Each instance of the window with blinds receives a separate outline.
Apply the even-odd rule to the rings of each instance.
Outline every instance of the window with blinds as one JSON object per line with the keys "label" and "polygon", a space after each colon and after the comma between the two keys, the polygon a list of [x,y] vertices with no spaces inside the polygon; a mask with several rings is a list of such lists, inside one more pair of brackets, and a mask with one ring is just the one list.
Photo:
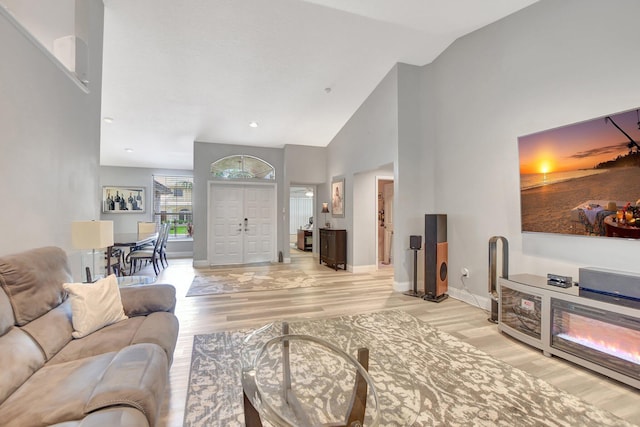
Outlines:
{"label": "window with blinds", "polygon": [[166,223],[170,224],[170,228],[169,239],[189,238],[193,236],[193,216],[192,205],[193,177],[187,176],[153,175],[153,200],[154,220],[158,225]]}

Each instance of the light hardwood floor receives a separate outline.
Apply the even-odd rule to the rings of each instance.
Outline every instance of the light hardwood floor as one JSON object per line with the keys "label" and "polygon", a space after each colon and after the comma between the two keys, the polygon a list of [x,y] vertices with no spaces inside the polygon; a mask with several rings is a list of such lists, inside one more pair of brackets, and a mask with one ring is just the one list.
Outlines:
{"label": "light hardwood floor", "polygon": [[178,300],[176,313],[180,321],[180,331],[170,374],[170,386],[165,396],[158,426],[182,426],[193,340],[193,335],[228,330],[257,327],[274,320],[282,319],[321,318],[391,309],[401,309],[506,362],[633,423],[640,424],[640,391],[557,358],[544,357],[541,352],[500,333],[495,325],[487,321],[488,314],[483,310],[450,298],[440,303],[432,303],[393,292],[392,283],[393,269],[387,268],[371,274],[354,274],[317,265],[319,261],[310,254],[292,249],[292,264],[276,264],[266,267],[272,272],[290,268],[301,269],[327,285],[316,287],[274,291],[240,293],[212,296],[184,297],[194,276],[191,259],[170,260],[170,266],[159,274],[157,283],[172,283],[177,289]]}

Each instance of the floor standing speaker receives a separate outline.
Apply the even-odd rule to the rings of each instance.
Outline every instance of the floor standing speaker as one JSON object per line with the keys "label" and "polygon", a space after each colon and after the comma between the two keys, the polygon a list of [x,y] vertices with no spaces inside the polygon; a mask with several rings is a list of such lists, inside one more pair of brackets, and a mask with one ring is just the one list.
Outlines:
{"label": "floor standing speaker", "polygon": [[447,231],[447,216],[444,214],[425,214],[425,241],[424,245],[425,255],[425,272],[424,276],[425,290],[424,300],[439,302],[449,297],[446,293],[448,289],[448,254]]}

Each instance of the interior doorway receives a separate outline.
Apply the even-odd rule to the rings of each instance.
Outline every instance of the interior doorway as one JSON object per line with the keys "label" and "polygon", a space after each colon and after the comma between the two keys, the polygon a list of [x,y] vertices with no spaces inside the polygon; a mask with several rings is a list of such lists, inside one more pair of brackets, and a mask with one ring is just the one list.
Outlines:
{"label": "interior doorway", "polygon": [[226,265],[245,264],[275,261],[276,243],[276,208],[275,185],[269,184],[244,184],[211,182],[209,189],[208,211],[209,223],[208,250],[209,264],[214,265]]}
{"label": "interior doorway", "polygon": [[315,191],[315,186],[292,185],[290,188],[289,213],[290,213],[289,236],[290,248],[302,251],[312,251],[313,243],[313,232],[316,227],[313,215],[314,211]]}
{"label": "interior doorway", "polygon": [[394,232],[393,221],[393,210],[394,184],[393,177],[377,177],[377,263],[378,269],[393,266],[393,236]]}

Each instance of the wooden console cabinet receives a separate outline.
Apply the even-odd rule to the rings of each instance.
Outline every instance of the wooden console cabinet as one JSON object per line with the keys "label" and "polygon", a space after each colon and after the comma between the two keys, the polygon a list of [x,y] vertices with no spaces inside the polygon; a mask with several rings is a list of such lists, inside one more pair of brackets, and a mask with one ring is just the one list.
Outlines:
{"label": "wooden console cabinet", "polygon": [[299,229],[297,233],[297,249],[304,251],[312,251],[312,231],[310,230]]}
{"label": "wooden console cabinet", "polygon": [[319,231],[319,244],[320,248],[319,253],[319,263],[325,262],[329,266],[337,270],[341,264],[346,271],[347,267],[347,234],[345,229],[331,229],[321,228]]}

